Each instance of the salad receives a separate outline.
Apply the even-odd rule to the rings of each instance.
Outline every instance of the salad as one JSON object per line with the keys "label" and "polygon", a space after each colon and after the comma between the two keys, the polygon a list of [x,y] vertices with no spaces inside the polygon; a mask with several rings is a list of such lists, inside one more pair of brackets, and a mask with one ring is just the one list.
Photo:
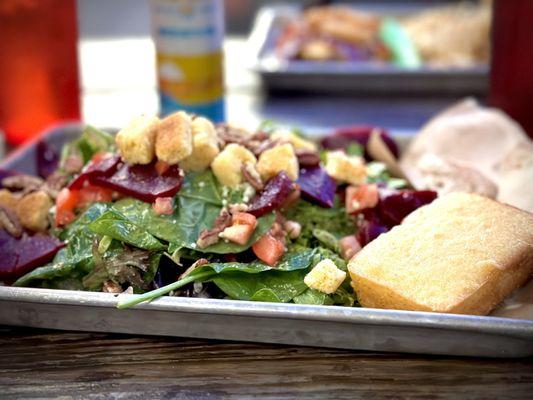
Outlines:
{"label": "salad", "polygon": [[132,121],[114,136],[88,125],[79,138],[64,145],[59,157],[42,142],[39,149],[39,176],[30,176],[11,171],[0,171],[0,281],[15,286],[141,294],[127,297],[118,304],[121,309],[164,295],[308,304],[353,306],[358,304],[346,270],[347,261],[365,245],[397,224],[413,210],[436,199],[436,192],[410,190],[405,180],[392,177],[383,163],[372,160],[366,147],[371,135],[379,135],[392,154],[398,155],[397,146],[385,131],[372,127],[341,129],[317,143],[308,139],[299,131],[264,123],[254,133],[225,123],[215,125],[209,120],[180,111],[164,118],[141,116]]}

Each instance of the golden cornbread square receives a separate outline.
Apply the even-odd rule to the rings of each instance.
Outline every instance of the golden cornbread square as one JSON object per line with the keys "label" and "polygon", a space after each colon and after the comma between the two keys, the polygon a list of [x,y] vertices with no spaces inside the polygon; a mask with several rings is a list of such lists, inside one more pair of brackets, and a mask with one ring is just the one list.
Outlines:
{"label": "golden cornbread square", "polygon": [[523,285],[533,275],[533,214],[477,195],[464,193],[450,193],[413,212],[401,224],[371,242],[350,260],[349,267],[352,283],[360,303],[365,307],[479,315],[486,315],[515,289]]}

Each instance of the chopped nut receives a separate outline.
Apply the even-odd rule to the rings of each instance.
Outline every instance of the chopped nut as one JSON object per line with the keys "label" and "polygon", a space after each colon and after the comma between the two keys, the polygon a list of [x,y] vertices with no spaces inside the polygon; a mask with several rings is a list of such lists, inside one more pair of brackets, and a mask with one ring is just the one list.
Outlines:
{"label": "chopped nut", "polygon": [[361,246],[354,235],[350,235],[344,237],[339,240],[339,244],[341,252],[342,257],[346,260],[350,260],[355,254],[361,250]]}
{"label": "chopped nut", "polygon": [[115,282],[110,280],[103,282],[102,288],[102,292],[109,293],[123,293],[123,290],[121,286]]}
{"label": "chopped nut", "polygon": [[298,222],[288,220],[290,221],[286,221],[284,225],[284,229],[286,230],[288,235],[290,239],[294,239],[298,238],[301,232],[301,226]]}
{"label": "chopped nut", "polygon": [[11,209],[0,205],[0,229],[4,229],[12,236],[17,238],[22,235],[22,227],[18,218],[15,212]]}
{"label": "chopped nut", "polygon": [[250,207],[246,204],[242,203],[238,203],[234,204],[231,204],[227,207],[231,215],[241,212],[247,212],[249,208]]}
{"label": "chopped nut", "polygon": [[259,191],[263,189],[264,185],[260,176],[254,164],[249,162],[247,162],[242,165],[242,172],[243,176],[250,185],[255,189]]}
{"label": "chopped nut", "polygon": [[216,244],[219,240],[219,234],[227,227],[231,224],[231,216],[226,209],[222,209],[218,217],[215,219],[213,229],[206,229],[201,232],[198,239],[196,243],[199,248],[205,248],[211,245]]}
{"label": "chopped nut", "polygon": [[49,224],[48,214],[50,209],[54,204],[48,195],[44,191],[40,190],[26,195],[19,201],[16,208],[16,212],[22,226],[33,231],[45,231]]}
{"label": "chopped nut", "polygon": [[44,182],[40,177],[35,176],[20,174],[7,177],[2,180],[2,186],[8,189],[20,191],[25,194],[39,189]]}

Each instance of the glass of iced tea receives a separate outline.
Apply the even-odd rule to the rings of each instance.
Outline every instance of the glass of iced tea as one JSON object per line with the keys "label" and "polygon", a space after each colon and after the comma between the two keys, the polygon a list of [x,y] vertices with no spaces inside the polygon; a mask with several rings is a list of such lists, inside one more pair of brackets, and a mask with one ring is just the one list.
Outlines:
{"label": "glass of iced tea", "polygon": [[533,0],[495,0],[493,6],[492,45],[492,54],[489,101],[492,106],[499,107],[520,123],[529,136],[533,138]]}
{"label": "glass of iced tea", "polygon": [[58,122],[68,120],[79,120],[80,114],[79,83],[77,53],[77,17],[75,0],[0,0],[0,129],[4,130],[8,142],[12,144],[20,144],[34,136],[49,125]]}

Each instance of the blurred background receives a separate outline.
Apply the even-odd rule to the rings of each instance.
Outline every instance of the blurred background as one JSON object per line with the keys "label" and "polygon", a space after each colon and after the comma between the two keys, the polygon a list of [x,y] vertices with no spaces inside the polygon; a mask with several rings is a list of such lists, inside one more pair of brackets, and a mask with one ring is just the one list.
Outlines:
{"label": "blurred background", "polygon": [[[311,134],[327,132],[330,127],[362,123],[381,126],[397,134],[412,134],[434,114],[465,96],[473,96],[485,102],[488,96],[489,80],[490,26],[493,1],[385,0],[341,2],[355,10],[354,14],[336,14],[314,7],[338,2],[316,1],[280,1],[220,0],[196,2],[214,8],[202,17],[195,18],[192,10],[179,10],[183,16],[170,15],[167,4],[195,2],[164,0],[3,0],[0,5],[0,33],[3,38],[0,50],[2,61],[0,83],[4,88],[0,97],[0,127],[6,134],[10,149],[28,140],[54,123],[79,119],[100,127],[120,127],[133,116],[142,113],[158,113],[162,108],[190,104],[162,92],[180,89],[164,80],[177,72],[168,66],[180,51],[179,46],[185,44],[186,52],[200,52],[203,45],[216,52],[223,50],[223,67],[217,72],[217,57],[194,65],[194,73],[215,79],[222,73],[223,92],[210,88],[214,96],[200,110],[251,128],[266,119],[301,127]],[[200,23],[213,24],[211,42],[197,46],[187,38],[190,32],[175,29]],[[41,110],[39,97],[41,92],[54,99],[48,114]],[[218,25],[217,18],[224,18],[224,28]]]}

